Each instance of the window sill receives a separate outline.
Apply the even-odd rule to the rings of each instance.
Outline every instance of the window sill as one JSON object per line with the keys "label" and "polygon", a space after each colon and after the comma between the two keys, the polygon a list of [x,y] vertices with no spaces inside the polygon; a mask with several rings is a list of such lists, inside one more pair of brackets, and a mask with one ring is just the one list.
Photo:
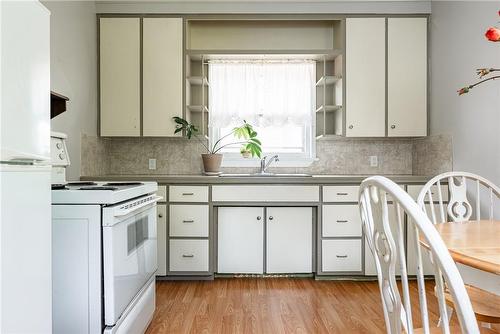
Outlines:
{"label": "window sill", "polygon": [[[256,158],[232,158],[224,156],[221,167],[260,167],[260,159]],[[283,159],[279,158],[281,159],[277,162],[273,162],[270,167],[274,168],[278,168],[283,167],[281,168],[300,167],[307,167],[311,166],[314,161],[319,160],[316,158],[303,159],[297,160],[298,159],[293,160]]]}

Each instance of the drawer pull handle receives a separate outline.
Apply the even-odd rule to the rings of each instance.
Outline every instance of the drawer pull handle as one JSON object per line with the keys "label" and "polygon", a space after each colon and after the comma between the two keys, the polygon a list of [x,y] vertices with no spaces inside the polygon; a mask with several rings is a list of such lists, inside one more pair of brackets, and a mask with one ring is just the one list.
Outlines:
{"label": "drawer pull handle", "polygon": [[335,222],[340,223],[348,223],[348,220],[338,220]]}
{"label": "drawer pull handle", "polygon": [[182,257],[185,258],[192,258],[195,256],[192,254],[183,254]]}
{"label": "drawer pull handle", "polygon": [[187,193],[182,193],[183,196],[191,196],[195,194],[191,192],[189,193],[185,192]]}
{"label": "drawer pull handle", "polygon": [[337,192],[339,193],[335,193],[339,196],[347,196],[348,194],[349,193],[341,192]]}
{"label": "drawer pull handle", "polygon": [[194,220],[183,220],[183,223],[194,223]]}
{"label": "drawer pull handle", "polygon": [[345,255],[336,255],[337,258],[346,258],[349,256]]}

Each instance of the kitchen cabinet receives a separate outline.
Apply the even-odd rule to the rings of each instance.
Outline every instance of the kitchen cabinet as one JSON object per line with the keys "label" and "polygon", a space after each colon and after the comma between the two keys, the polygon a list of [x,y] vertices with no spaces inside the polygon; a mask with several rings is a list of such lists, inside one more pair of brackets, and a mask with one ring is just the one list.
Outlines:
{"label": "kitchen cabinet", "polygon": [[263,274],[264,245],[264,208],[260,207],[221,207],[218,209],[217,254],[217,273],[240,273]]}
{"label": "kitchen cabinet", "polygon": [[345,82],[346,96],[345,106],[346,132],[346,137],[385,137],[385,108],[386,60],[385,35],[386,31],[385,18],[379,17],[375,18],[346,18],[346,78]]}
{"label": "kitchen cabinet", "polygon": [[388,18],[387,33],[387,110],[388,137],[406,136],[427,136],[427,17],[417,18]]}
{"label": "kitchen cabinet", "polygon": [[427,17],[382,18],[346,18],[346,100],[345,105],[346,137],[408,137],[427,136]]}
{"label": "kitchen cabinet", "polygon": [[[312,207],[219,207],[218,212],[218,273],[249,273],[253,274],[272,273],[312,273],[312,231],[313,227],[312,220]],[[264,253],[266,261],[264,266]]]}
{"label": "kitchen cabinet", "polygon": [[166,239],[167,237],[167,217],[166,219],[167,206],[164,204],[158,204],[157,209],[157,263],[158,265],[157,276],[165,276],[167,273],[167,265],[166,261],[167,251],[166,247],[167,243]]}
{"label": "kitchen cabinet", "polygon": [[173,116],[182,116],[183,102],[183,19],[162,17],[99,17],[99,42],[100,122],[100,136],[174,136],[175,123],[171,120]]}
{"label": "kitchen cabinet", "polygon": [[143,136],[174,136],[175,124],[171,117],[182,116],[182,98],[183,76],[182,70],[183,56],[183,19],[179,18],[150,17],[143,20]]}
{"label": "kitchen cabinet", "polygon": [[99,70],[100,76],[99,80],[100,90],[100,136],[140,136],[140,27],[140,18],[129,17],[131,18],[100,18],[99,35],[99,52],[100,56]]}
{"label": "kitchen cabinet", "polygon": [[311,207],[269,207],[266,211],[266,273],[312,273],[312,234],[313,228]]}

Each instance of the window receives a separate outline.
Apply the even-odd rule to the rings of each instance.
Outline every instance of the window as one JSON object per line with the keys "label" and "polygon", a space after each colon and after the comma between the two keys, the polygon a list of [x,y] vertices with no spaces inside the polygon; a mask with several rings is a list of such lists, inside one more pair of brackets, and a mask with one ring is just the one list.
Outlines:
{"label": "window", "polygon": [[[210,82],[209,99],[209,125],[210,139],[212,143],[230,132],[233,127],[241,124],[244,119],[254,126],[263,145],[263,154],[280,154],[280,166],[302,166],[310,164],[314,157],[314,148],[313,131],[315,96],[315,62],[306,60],[255,60],[245,61],[222,60],[209,62],[209,78]],[[244,159],[239,153],[240,145],[232,145],[222,150],[225,156],[223,164],[227,166],[249,166],[258,165],[257,159]],[[228,142],[235,138],[228,137],[223,141]]]}

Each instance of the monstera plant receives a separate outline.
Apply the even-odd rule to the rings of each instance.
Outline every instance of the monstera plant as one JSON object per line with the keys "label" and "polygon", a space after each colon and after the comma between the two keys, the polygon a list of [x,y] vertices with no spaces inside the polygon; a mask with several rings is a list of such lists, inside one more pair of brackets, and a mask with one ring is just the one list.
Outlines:
{"label": "monstera plant", "polygon": [[[193,138],[199,141],[208,153],[202,154],[202,158],[204,166],[205,173],[209,175],[215,175],[219,173],[223,155],[219,153],[223,148],[232,145],[241,145],[240,152],[243,157],[247,158],[256,156],[260,158],[262,153],[261,142],[257,137],[257,133],[250,124],[245,121],[239,126],[234,128],[228,133],[213,143],[207,143],[205,139],[200,137],[198,128],[193,124],[180,117],[173,117],[173,119],[176,124],[174,134],[184,131],[185,136],[189,139]],[[223,143],[223,140],[231,136],[235,137],[236,140],[228,143]]]}
{"label": "monstera plant", "polygon": [[[457,91],[460,96],[467,93],[473,88],[479,85],[489,81],[495,80],[500,78],[500,75],[496,75],[495,72],[499,72],[500,68],[479,68],[475,71],[479,77],[479,81],[470,85],[463,87]],[[500,28],[496,26],[491,27],[486,31],[485,36],[488,41],[500,43]],[[498,15],[500,16],[500,11],[498,11]]]}

